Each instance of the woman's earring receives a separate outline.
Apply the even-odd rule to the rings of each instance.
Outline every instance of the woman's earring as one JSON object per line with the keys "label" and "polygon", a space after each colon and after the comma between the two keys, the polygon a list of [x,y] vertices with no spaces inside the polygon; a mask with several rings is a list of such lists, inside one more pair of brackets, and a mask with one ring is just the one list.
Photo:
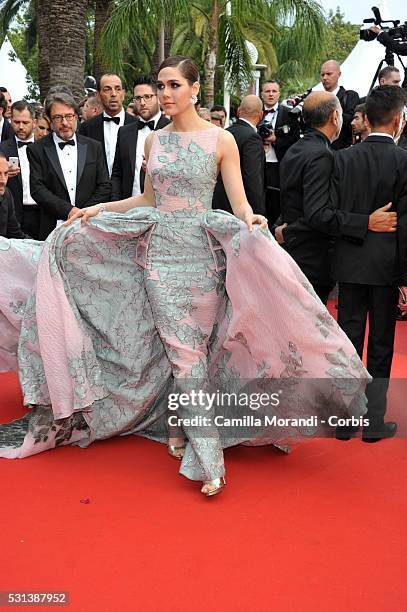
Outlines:
{"label": "woman's earring", "polygon": [[196,95],[192,95],[191,98],[191,103],[195,105],[196,104],[198,99]]}

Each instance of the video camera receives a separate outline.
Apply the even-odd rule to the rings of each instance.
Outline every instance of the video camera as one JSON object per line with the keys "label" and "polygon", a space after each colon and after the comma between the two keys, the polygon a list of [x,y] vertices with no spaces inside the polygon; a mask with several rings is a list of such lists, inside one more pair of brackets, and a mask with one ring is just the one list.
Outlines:
{"label": "video camera", "polygon": [[[372,7],[372,11],[374,15],[374,19],[372,18],[363,20],[363,23],[372,23],[378,26],[395,40],[402,42],[407,42],[407,21],[400,25],[400,20],[382,20],[379,8],[375,7]],[[373,32],[369,29],[360,29],[360,39],[368,42],[373,40],[379,35],[375,32]],[[393,27],[386,27],[382,24],[389,24],[393,24]]]}

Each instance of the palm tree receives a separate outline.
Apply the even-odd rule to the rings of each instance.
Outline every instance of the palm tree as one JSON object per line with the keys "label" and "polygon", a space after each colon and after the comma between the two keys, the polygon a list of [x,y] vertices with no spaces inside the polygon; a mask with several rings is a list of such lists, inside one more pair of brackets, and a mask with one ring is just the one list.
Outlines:
{"label": "palm tree", "polygon": [[223,62],[231,89],[239,91],[242,84],[250,82],[252,66],[245,41],[249,40],[255,44],[259,52],[259,61],[268,65],[271,71],[276,71],[280,61],[287,66],[296,53],[307,70],[312,63],[323,35],[325,22],[320,5],[314,0],[230,0],[231,15],[227,15],[226,6],[228,0],[193,0],[187,4],[184,0],[159,0],[149,1],[147,9],[145,3],[138,0],[118,0],[103,34],[103,47],[106,55],[117,70],[122,66],[123,56],[129,49],[130,38],[146,45],[146,39],[157,51],[156,39],[161,26],[165,25],[165,30],[175,26],[171,52],[193,56],[203,68],[205,104],[211,105],[214,99],[215,77],[219,64]]}
{"label": "palm tree", "polygon": [[84,79],[86,37],[86,17],[87,3],[82,0],[70,0],[68,5],[65,0],[36,0],[38,27],[39,60],[39,80],[41,97],[45,96],[49,88],[54,85],[63,84],[69,87],[77,98],[83,97],[84,90],[83,85]]}
{"label": "palm tree", "polygon": [[94,23],[93,50],[93,76],[98,80],[108,69],[108,64],[107,64],[103,53],[101,49],[100,41],[102,32],[105,25],[109,18],[114,6],[114,0],[95,0]]}
{"label": "palm tree", "polygon": [[113,70],[122,72],[125,62],[125,58],[131,48],[137,46],[144,51],[149,60],[150,68],[154,73],[164,57],[166,32],[168,37],[168,31],[178,19],[188,19],[188,0],[151,0],[147,3],[143,0],[116,0],[115,6],[103,32],[101,42],[101,47],[106,58]]}

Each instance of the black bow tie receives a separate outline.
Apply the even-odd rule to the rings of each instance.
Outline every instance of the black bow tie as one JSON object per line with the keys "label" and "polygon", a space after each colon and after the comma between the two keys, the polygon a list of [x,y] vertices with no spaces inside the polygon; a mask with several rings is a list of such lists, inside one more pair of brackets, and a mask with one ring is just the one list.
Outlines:
{"label": "black bow tie", "polygon": [[117,116],[113,117],[104,116],[103,119],[103,121],[111,122],[112,121],[117,125],[119,125],[120,121],[120,117]]}
{"label": "black bow tie", "polygon": [[17,145],[19,149],[20,148],[28,145],[29,143],[21,141],[17,141]]}
{"label": "black bow tie", "polygon": [[76,146],[75,145],[75,141],[73,139],[66,141],[62,142],[58,142],[58,145],[61,150],[63,150],[66,145]]}
{"label": "black bow tie", "polygon": [[154,130],[154,120],[149,120],[151,121],[146,122],[139,120],[138,124],[137,129],[140,130],[147,126],[150,130]]}

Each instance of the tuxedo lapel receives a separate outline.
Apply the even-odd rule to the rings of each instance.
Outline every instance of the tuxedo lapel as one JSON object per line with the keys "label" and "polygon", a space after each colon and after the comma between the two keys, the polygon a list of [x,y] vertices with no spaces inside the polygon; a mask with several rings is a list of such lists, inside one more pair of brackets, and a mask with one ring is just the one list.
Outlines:
{"label": "tuxedo lapel", "polygon": [[106,159],[105,141],[104,136],[104,120],[103,118],[104,116],[102,112],[99,116],[98,114],[99,123],[95,126],[96,130],[95,139],[102,143],[103,153]]}
{"label": "tuxedo lapel", "polygon": [[167,125],[168,125],[169,121],[165,116],[166,115],[162,114],[161,115],[156,125],[155,130],[161,129]]}
{"label": "tuxedo lapel", "polygon": [[49,140],[44,147],[45,154],[46,154],[54,170],[66,191],[68,191],[61,166],[59,160],[52,134],[50,135],[50,140]]}
{"label": "tuxedo lapel", "polygon": [[86,161],[87,144],[80,142],[79,137],[77,137],[77,179],[76,184],[78,185],[82,176]]}

